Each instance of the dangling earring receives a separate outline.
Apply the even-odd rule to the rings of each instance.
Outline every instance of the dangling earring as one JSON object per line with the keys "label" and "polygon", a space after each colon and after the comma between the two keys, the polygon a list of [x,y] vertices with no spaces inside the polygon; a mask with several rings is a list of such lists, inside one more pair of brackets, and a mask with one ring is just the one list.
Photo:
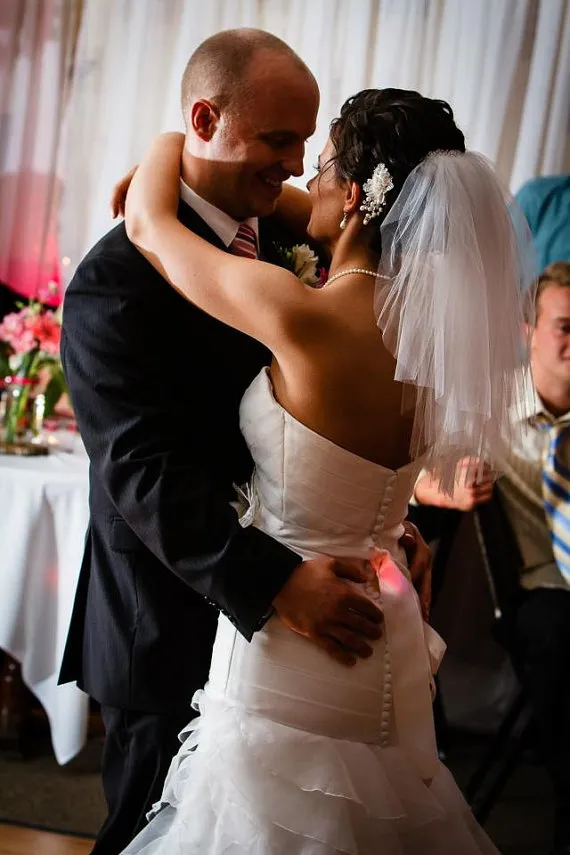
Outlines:
{"label": "dangling earring", "polygon": [[339,229],[343,230],[347,227],[348,221],[348,212],[344,212],[342,219],[339,225]]}

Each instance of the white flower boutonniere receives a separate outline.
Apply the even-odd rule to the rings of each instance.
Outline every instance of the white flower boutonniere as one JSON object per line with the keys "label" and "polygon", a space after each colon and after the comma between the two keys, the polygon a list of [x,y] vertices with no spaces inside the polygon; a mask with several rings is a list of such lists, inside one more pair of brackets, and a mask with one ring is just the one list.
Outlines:
{"label": "white flower boutonniere", "polygon": [[292,272],[305,284],[314,287],[321,287],[326,279],[326,271],[322,268],[318,268],[319,260],[317,256],[307,244],[300,244],[287,249],[276,244],[276,248],[280,256],[284,267]]}

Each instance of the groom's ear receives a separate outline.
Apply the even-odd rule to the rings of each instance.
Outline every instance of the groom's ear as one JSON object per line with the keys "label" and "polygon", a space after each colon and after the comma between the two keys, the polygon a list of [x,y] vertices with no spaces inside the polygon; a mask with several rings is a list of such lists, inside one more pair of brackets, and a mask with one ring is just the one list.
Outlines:
{"label": "groom's ear", "polygon": [[202,99],[195,102],[192,106],[190,116],[190,121],[192,129],[199,138],[204,141],[208,141],[212,139],[218,124],[220,118],[220,114],[218,109],[212,102]]}

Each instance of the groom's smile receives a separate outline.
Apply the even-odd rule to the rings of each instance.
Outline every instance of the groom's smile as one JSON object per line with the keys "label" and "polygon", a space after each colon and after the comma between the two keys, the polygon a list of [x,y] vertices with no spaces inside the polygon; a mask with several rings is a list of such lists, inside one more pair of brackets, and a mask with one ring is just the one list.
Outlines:
{"label": "groom's smile", "polygon": [[279,169],[279,171],[273,170],[269,170],[258,173],[258,178],[270,198],[277,199],[282,191],[283,183],[290,178],[291,173]]}

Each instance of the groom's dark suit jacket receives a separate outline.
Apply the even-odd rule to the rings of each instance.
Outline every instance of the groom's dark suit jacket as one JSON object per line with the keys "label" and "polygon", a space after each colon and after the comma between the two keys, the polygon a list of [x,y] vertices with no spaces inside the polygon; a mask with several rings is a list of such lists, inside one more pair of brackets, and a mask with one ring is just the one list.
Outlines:
{"label": "groom's dark suit jacket", "polygon": [[[246,481],[253,464],[239,429],[238,406],[246,387],[269,358],[267,350],[253,340],[202,313],[173,290],[130,243],[121,224],[105,236],[82,261],[66,293],[63,313],[62,360],[79,426],[90,460],[90,525],[59,682],[75,681],[101,703],[125,709],[165,711],[189,701],[195,689],[206,681],[217,617],[216,604],[248,639],[261,626],[275,596],[301,558],[253,527],[242,529],[231,506],[232,484]],[[181,203],[179,217],[186,226],[222,249],[220,240],[192,209]],[[268,219],[260,223],[261,257],[277,263],[274,241],[285,240]]]}

